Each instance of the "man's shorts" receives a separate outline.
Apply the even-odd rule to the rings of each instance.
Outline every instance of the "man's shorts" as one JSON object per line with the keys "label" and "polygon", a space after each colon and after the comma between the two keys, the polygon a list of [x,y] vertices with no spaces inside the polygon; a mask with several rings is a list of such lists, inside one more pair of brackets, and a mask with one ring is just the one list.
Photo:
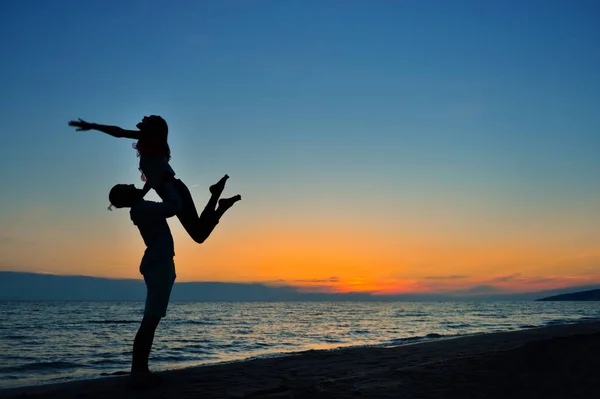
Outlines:
{"label": "man's shorts", "polygon": [[144,267],[144,278],[147,288],[147,293],[145,305],[144,316],[161,318],[165,316],[169,301],[172,288],[176,277],[174,261],[171,259],[169,260],[164,260],[159,263],[152,264],[152,267]]}

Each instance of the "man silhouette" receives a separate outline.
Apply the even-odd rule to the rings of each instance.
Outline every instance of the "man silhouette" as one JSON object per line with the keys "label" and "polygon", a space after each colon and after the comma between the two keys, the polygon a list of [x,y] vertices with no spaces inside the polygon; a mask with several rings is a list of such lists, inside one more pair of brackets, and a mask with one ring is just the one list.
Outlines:
{"label": "man silhouette", "polygon": [[[144,314],[141,324],[134,340],[130,383],[135,387],[141,387],[154,385],[160,382],[161,378],[149,370],[148,363],[156,329],[161,319],[165,317],[172,288],[176,277],[174,261],[174,243],[167,219],[174,216],[173,207],[166,203],[149,201],[143,199],[145,192],[133,185],[119,184],[113,187],[109,194],[110,205],[119,208],[130,208],[130,217],[132,221],[138,228],[147,248],[140,263],[140,272],[143,276],[147,289]],[[220,218],[236,201],[232,199],[220,199],[217,210],[208,206],[204,211],[209,221],[208,231],[211,231]],[[208,204],[215,204],[224,187],[218,187]],[[224,185],[226,180],[221,180],[217,185]]]}

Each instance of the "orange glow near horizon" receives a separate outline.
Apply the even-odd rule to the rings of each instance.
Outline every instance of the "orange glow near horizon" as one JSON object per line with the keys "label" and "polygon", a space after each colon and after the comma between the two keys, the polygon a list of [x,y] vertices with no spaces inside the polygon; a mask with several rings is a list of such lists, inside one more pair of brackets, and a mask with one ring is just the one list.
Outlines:
{"label": "orange glow near horizon", "polygon": [[[498,292],[527,292],[600,283],[600,274],[597,270],[600,252],[555,235],[526,240],[521,237],[477,240],[422,229],[418,234],[388,227],[383,223],[373,223],[366,227],[357,222],[340,219],[329,225],[319,225],[314,217],[292,222],[266,223],[258,229],[232,220],[220,225],[207,243],[199,245],[190,240],[177,221],[171,223],[176,246],[177,281],[213,281],[258,283],[293,286],[304,292],[395,294],[471,292],[475,293]],[[110,214],[104,230],[82,230],[76,237],[66,233],[73,227],[70,223],[67,229],[44,227],[27,227],[27,237],[21,230],[22,239],[16,239],[5,247],[2,269],[115,278],[141,278],[137,269],[145,247],[139,234],[126,218]]]}

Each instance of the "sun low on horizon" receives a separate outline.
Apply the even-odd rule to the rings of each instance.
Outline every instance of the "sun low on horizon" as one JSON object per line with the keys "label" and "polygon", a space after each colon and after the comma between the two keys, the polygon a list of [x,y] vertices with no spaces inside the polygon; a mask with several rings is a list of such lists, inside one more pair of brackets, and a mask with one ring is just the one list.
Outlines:
{"label": "sun low on horizon", "polygon": [[[484,294],[518,293],[600,284],[600,71],[600,48],[597,44],[599,5],[583,2],[518,3],[442,2],[216,2],[180,3],[158,8],[158,2],[124,3],[110,0],[99,5],[67,1],[30,7],[13,0],[0,5],[6,20],[0,31],[14,40],[0,44],[4,57],[0,103],[4,111],[0,165],[0,270],[140,279],[139,266],[145,246],[126,209],[108,210],[108,192],[115,183],[143,185],[131,140],[114,138],[96,131],[78,132],[66,124],[73,118],[132,129],[144,115],[160,114],[168,123],[173,168],[190,189],[199,211],[209,199],[208,187],[226,174],[230,176],[223,196],[242,195],[204,244],[192,242],[176,217],[169,220],[175,243],[177,281],[243,282],[296,287],[305,292],[395,294],[473,293]],[[152,191],[146,199],[158,201]]]}

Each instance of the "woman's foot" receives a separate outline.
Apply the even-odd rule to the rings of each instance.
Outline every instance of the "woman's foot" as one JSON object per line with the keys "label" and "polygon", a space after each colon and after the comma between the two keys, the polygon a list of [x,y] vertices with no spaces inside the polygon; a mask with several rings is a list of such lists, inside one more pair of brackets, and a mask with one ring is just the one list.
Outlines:
{"label": "woman's foot", "polygon": [[225,187],[226,180],[230,177],[226,173],[219,181],[213,185],[209,187],[209,190],[212,195],[215,195],[220,196]]}
{"label": "woman's foot", "polygon": [[219,217],[223,215],[226,211],[234,205],[234,203],[241,200],[241,194],[240,196],[239,194],[229,198],[220,199],[218,202],[218,207],[216,211]]}

